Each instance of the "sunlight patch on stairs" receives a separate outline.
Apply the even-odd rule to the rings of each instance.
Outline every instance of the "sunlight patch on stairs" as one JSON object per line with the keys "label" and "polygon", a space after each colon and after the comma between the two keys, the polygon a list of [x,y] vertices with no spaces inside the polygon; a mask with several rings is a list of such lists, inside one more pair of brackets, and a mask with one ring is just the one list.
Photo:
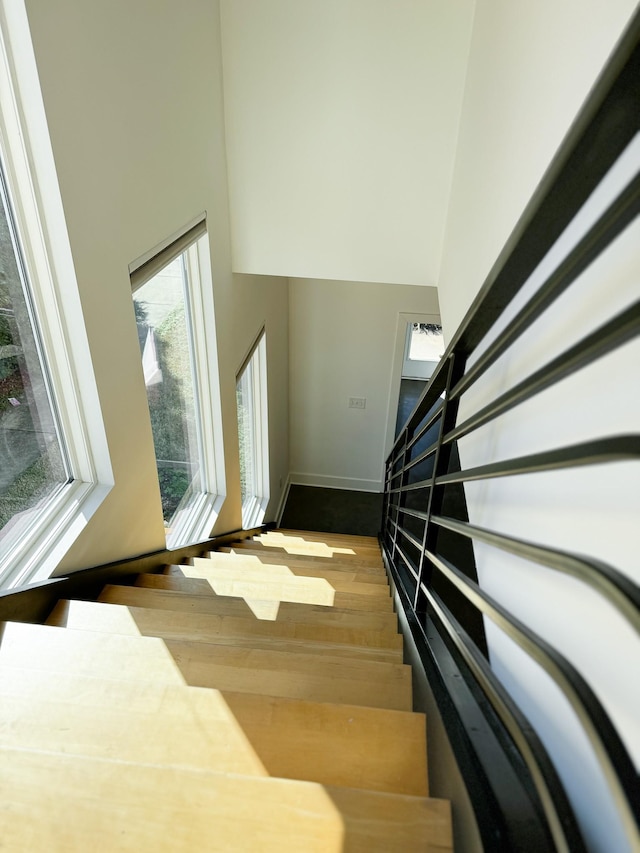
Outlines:
{"label": "sunlight patch on stairs", "polygon": [[352,548],[338,547],[330,545],[325,542],[317,541],[307,541],[302,537],[282,536],[273,536],[269,534],[266,536],[259,536],[255,537],[256,541],[267,547],[283,550],[289,554],[299,556],[319,556],[331,558],[337,555],[355,555],[356,553]]}
{"label": "sunlight patch on stairs", "polygon": [[268,601],[264,600],[250,599],[244,598],[245,602],[257,619],[264,621],[277,621],[280,604],[280,601],[276,600]]}
{"label": "sunlight patch on stairs", "polygon": [[[259,618],[257,611],[265,612],[262,602],[285,602],[321,605],[330,607],[334,605],[335,597],[335,588],[324,578],[297,576],[286,566],[267,566],[261,563],[258,568],[244,562],[244,558],[240,557],[237,568],[216,567],[210,559],[194,558],[194,565],[184,565],[172,568],[174,573],[184,577],[206,580],[216,595],[243,598]],[[269,614],[266,618],[273,620],[277,615],[276,607],[275,616]],[[257,608],[253,606],[250,602],[257,603]]]}

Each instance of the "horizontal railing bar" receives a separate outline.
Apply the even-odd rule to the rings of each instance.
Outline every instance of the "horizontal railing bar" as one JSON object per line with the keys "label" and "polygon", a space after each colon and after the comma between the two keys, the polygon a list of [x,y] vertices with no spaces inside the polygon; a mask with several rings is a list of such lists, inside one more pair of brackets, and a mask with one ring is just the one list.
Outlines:
{"label": "horizontal railing bar", "polygon": [[[541,802],[557,851],[572,853],[576,849],[574,837],[570,843],[566,838],[562,821],[556,809],[556,800],[549,790],[545,770],[555,776],[555,772],[535,731],[495,675],[489,664],[461,625],[449,610],[438,595],[421,586],[429,602],[431,615],[436,617],[439,624],[444,628],[510,735],[526,764]],[[540,754],[545,756],[544,769],[541,767]]]}
{"label": "horizontal railing bar", "polygon": [[619,461],[640,459],[640,435],[624,435],[586,442],[557,449],[472,468],[439,476],[434,483],[439,485],[546,471]]}
{"label": "horizontal railing bar", "polygon": [[412,424],[418,424],[423,417],[428,413],[429,409],[437,403],[442,394],[446,390],[448,369],[444,369],[446,364],[451,356],[445,354],[437,364],[433,375],[427,383],[423,392],[399,433],[391,452],[395,451],[406,431]]}
{"label": "horizontal railing bar", "polygon": [[418,574],[405,554],[401,549],[396,547],[397,554],[401,558],[412,575],[417,582],[419,578]]}
{"label": "horizontal railing bar", "polygon": [[433,413],[431,417],[425,422],[407,445],[407,450],[411,450],[413,447],[435,422],[441,415],[444,401],[441,397],[440,399],[440,403]]}
{"label": "horizontal railing bar", "polygon": [[403,527],[397,523],[396,528],[399,533],[403,535],[418,551],[422,551],[422,543],[415,538],[412,534]]}
{"label": "horizontal railing bar", "polygon": [[[426,555],[437,570],[445,577],[473,604],[487,616],[531,658],[537,662],[561,689],[581,723],[612,792],[621,821],[628,839],[637,839],[637,827],[640,820],[640,781],[626,749],[610,719],[593,691],[571,663],[535,632],[529,628],[442,556],[427,551]],[[428,591],[422,584],[421,589],[428,595]]]}
{"label": "horizontal railing bar", "polygon": [[521,382],[460,424],[443,437],[443,443],[447,443],[466,435],[534,396],[564,378],[612,351],[640,334],[640,300],[551,361]]}
{"label": "horizontal railing bar", "polygon": [[589,585],[604,597],[621,612],[635,630],[640,634],[640,589],[630,579],[614,568],[600,561],[563,551],[540,546],[530,542],[490,531],[471,524],[446,517],[433,516],[432,521],[440,527],[496,547],[504,551],[574,577]]}
{"label": "horizontal railing bar", "polygon": [[[397,462],[401,459],[405,452],[406,444],[406,439],[402,431],[399,435],[399,438],[402,438],[404,442],[401,446],[398,453],[393,457],[390,456],[388,459],[388,463],[391,468],[393,468]],[[396,449],[394,445],[392,452]]]}
{"label": "horizontal railing bar", "polygon": [[[482,716],[480,720],[474,717],[470,701],[473,697],[478,702],[477,691],[479,691],[492,708],[507,735],[518,745],[520,738],[526,738],[530,744],[531,758],[539,767],[543,775],[548,775],[548,786],[556,789],[554,804],[557,810],[565,803],[563,814],[569,850],[573,853],[585,853],[584,844],[554,767],[535,730],[498,679],[483,655],[464,628],[448,610],[440,598],[429,596],[429,614],[427,618],[434,637],[429,636],[427,624],[418,618],[413,608],[413,598],[389,557],[388,546],[383,543],[383,555],[394,577],[399,596],[412,630],[417,632],[441,676],[446,677],[441,671],[441,658],[437,648],[446,649],[455,665],[458,674],[454,676],[457,687],[456,691],[466,683],[461,665],[469,668],[475,689],[471,689],[461,710],[458,706],[449,687],[445,687],[459,713],[464,713],[466,721],[476,723],[467,735],[481,762],[490,759],[485,750],[487,736],[494,728],[479,703],[477,707]],[[502,705],[515,721],[516,729],[513,735],[501,712]],[[502,835],[496,835],[495,823],[487,839],[493,848]],[[525,753],[519,752],[533,779],[535,772],[526,762]],[[527,843],[531,837],[531,827],[527,827],[524,850],[529,849]],[[496,766],[494,757],[487,771],[491,776]],[[513,805],[510,796],[506,814],[512,814]],[[501,745],[498,761],[508,754]],[[445,633],[455,651],[451,651],[444,638]],[[505,835],[499,848],[505,850],[504,844],[509,842]],[[528,790],[518,773],[516,781]],[[518,808],[519,820],[526,819],[523,812]],[[484,818],[487,804],[483,803],[484,807],[480,819]],[[488,778],[484,784],[495,784],[497,780],[490,782]],[[557,840],[553,850],[568,848],[557,847]],[[510,794],[519,794],[510,788]],[[550,848],[537,846],[536,850]],[[447,673],[451,678],[451,670],[447,668]],[[450,717],[447,713],[445,727]],[[518,772],[512,764],[513,772]]]}
{"label": "horizontal railing bar", "polygon": [[511,345],[578,277],[640,212],[640,175],[637,175],[626,187],[522,309],[518,313],[496,339],[480,356],[450,392],[450,398],[457,398],[474,383]]}
{"label": "horizontal railing bar", "polygon": [[430,488],[432,484],[432,480],[430,479],[428,480],[423,480],[413,484],[406,484],[399,488],[394,488],[390,490],[390,493],[398,493],[402,492],[413,491],[425,488]]}
{"label": "horizontal railing bar", "polygon": [[413,460],[410,461],[402,468],[400,473],[404,473],[410,470],[421,462],[425,459],[434,454],[438,447],[438,442],[436,441],[421,453]]}
{"label": "horizontal railing bar", "polygon": [[396,509],[400,512],[422,520],[427,521],[429,517],[427,513],[405,507],[402,507],[398,504],[390,504],[390,508]]}

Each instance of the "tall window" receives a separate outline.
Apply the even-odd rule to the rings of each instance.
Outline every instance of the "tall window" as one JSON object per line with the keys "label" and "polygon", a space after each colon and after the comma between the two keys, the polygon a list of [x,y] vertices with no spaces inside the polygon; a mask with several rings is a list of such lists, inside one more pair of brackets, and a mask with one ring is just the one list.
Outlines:
{"label": "tall window", "polygon": [[0,586],[8,588],[48,578],[88,523],[113,485],[113,476],[70,248],[24,2],[0,2],[0,281]]}
{"label": "tall window", "polygon": [[202,277],[209,249],[203,221],[139,267],[132,275],[133,299],[152,429],[163,512],[168,544],[173,547],[206,537],[215,519],[219,489],[214,461],[217,427],[215,414],[219,409],[216,383],[211,384],[207,352],[215,349],[215,341],[206,338],[215,334],[213,328],[205,329],[207,313],[201,303],[204,291]]}
{"label": "tall window", "polygon": [[0,175],[0,506],[0,543],[25,535],[40,510],[71,478],[45,362],[37,320],[7,193],[4,175]]}
{"label": "tall window", "polygon": [[260,337],[237,380],[237,406],[242,506],[242,522],[245,529],[258,525],[263,520],[269,498],[267,404],[266,359],[266,337],[263,331]]}

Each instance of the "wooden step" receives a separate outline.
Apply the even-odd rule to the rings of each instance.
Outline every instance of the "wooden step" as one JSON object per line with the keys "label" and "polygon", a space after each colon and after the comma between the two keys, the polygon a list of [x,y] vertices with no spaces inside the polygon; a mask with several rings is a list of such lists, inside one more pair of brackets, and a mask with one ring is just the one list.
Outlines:
{"label": "wooden step", "polygon": [[384,566],[356,565],[341,562],[335,559],[328,560],[323,557],[289,555],[280,551],[264,549],[251,549],[250,542],[240,547],[224,547],[212,552],[206,552],[203,556],[208,558],[212,554],[234,554],[238,556],[252,557],[258,559],[263,564],[284,565],[297,568],[301,570],[318,572],[317,576],[324,576],[323,572],[338,572],[342,575],[351,575],[353,580],[369,583],[388,584],[388,579]]}
{"label": "wooden step", "polygon": [[136,680],[207,687],[240,692],[252,692],[315,701],[355,704],[411,711],[411,672],[409,666],[276,651],[103,633],[21,623],[4,623],[0,662],[9,666],[99,675],[115,679]]}
{"label": "wooden step", "polygon": [[253,563],[246,563],[240,556],[237,563],[218,566],[215,561],[194,557],[194,565],[172,566],[165,573],[186,577],[207,579],[216,595],[263,600],[274,600],[293,603],[325,605],[357,610],[362,609],[369,611],[393,611],[393,602],[387,589],[381,594],[374,588],[371,594],[371,585],[343,583],[338,585],[329,582],[323,578],[298,576],[292,574],[283,566],[261,566],[256,568]]}
{"label": "wooden step", "polygon": [[262,541],[275,541],[284,540],[290,542],[316,542],[323,543],[331,547],[340,547],[364,550],[370,550],[380,552],[380,545],[377,537],[361,536],[346,534],[326,533],[315,531],[289,530],[281,528],[258,534],[252,538]]}
{"label": "wooden step", "polygon": [[279,553],[310,558],[315,558],[326,562],[334,559],[338,563],[356,566],[362,566],[383,567],[382,558],[379,550],[369,549],[339,548],[333,548],[320,542],[293,542],[285,540],[265,540],[251,539],[233,545],[235,550],[249,549],[253,552],[262,553]]}
{"label": "wooden step", "polygon": [[451,830],[448,804],[443,801],[343,788],[326,788],[315,783],[188,770],[180,768],[128,764],[124,773],[122,763],[92,758],[4,749],[0,751],[0,836],[7,851],[45,850],[51,853],[97,849],[135,853],[149,850],[176,853],[202,851],[281,853],[285,849],[310,853],[349,851],[441,851],[451,849]]}
{"label": "wooden step", "polygon": [[425,718],[420,714],[357,706],[314,703],[267,696],[224,692],[225,699],[269,774],[278,777],[304,779],[327,784],[422,796],[428,795],[426,760]]}
{"label": "wooden step", "polygon": [[108,757],[131,761],[289,778],[419,796],[427,795],[425,720],[421,714],[355,706],[304,702],[276,697],[226,692],[194,687],[173,687],[154,684],[121,682],[108,679],[0,666],[0,746]]}
{"label": "wooden step", "polygon": [[402,663],[402,648],[399,642],[394,649],[358,645],[343,636],[336,642],[331,641],[331,633],[346,633],[343,629],[324,628],[308,637],[304,636],[306,626],[293,623],[282,623],[214,616],[203,614],[129,607],[122,605],[88,601],[60,600],[47,620],[47,624],[76,629],[172,639],[285,651],[396,663]]}
{"label": "wooden step", "polygon": [[280,557],[285,561],[293,559],[298,563],[309,562],[315,565],[331,568],[335,567],[360,572],[368,572],[381,577],[386,573],[382,562],[374,559],[366,560],[351,558],[341,558],[309,553],[297,553],[293,550],[289,551],[282,547],[270,546],[263,546],[251,540],[246,543],[233,544],[232,549],[234,553],[245,553],[261,557]]}
{"label": "wooden step", "polygon": [[173,640],[165,640],[166,645],[187,683],[194,686],[211,687],[224,691],[256,693],[319,702],[341,703],[408,711],[412,709],[411,668],[405,665],[296,653]]}
{"label": "wooden step", "polygon": [[232,598],[216,595],[207,582],[201,579],[173,578],[166,576],[157,576],[164,588],[133,587],[110,585],[105,586],[98,600],[106,602],[158,609],[178,610],[253,618],[263,618],[269,621],[281,621],[304,622],[311,624],[384,631],[388,633],[397,633],[397,618],[393,612],[377,612],[355,611],[334,607],[274,602],[265,601],[263,608],[259,602],[248,602],[241,598]]}
{"label": "wooden step", "polygon": [[249,775],[268,775],[253,746],[249,743],[235,714],[219,691],[190,687],[127,682],[51,671],[28,670],[0,666],[0,747],[6,747],[109,758],[130,762],[194,768]]}
{"label": "wooden step", "polygon": [[[404,643],[394,626],[389,630],[354,628],[348,626],[317,624],[313,622],[256,619],[253,613],[243,617],[175,610],[169,612],[162,610],[159,618],[170,632],[175,625],[176,636],[193,625],[195,630],[205,632],[207,636],[246,636],[250,633],[258,636],[344,644],[380,649],[388,649],[399,655]],[[189,585],[181,591],[197,587],[198,582],[161,575],[144,574],[136,578],[136,586],[155,589],[171,589],[173,585],[178,592],[184,584]],[[154,613],[152,608],[128,607],[131,612]],[[212,594],[210,587],[205,583],[207,596]]]}
{"label": "wooden step", "polygon": [[163,640],[150,637],[137,637],[86,632],[44,625],[23,623],[6,622],[1,625],[0,648],[0,664],[19,668],[68,672],[80,675],[95,675],[129,681],[145,681],[173,685],[185,684],[179,668]]}

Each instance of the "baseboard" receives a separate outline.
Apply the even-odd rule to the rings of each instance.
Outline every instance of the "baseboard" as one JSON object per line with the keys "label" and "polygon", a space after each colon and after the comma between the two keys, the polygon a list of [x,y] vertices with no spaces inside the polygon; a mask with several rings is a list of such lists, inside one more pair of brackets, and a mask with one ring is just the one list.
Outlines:
{"label": "baseboard", "polygon": [[361,491],[375,493],[381,493],[383,490],[383,484],[381,480],[374,480],[340,477],[331,476],[302,472],[292,472],[289,477],[289,481],[291,485],[301,485],[355,491]]}
{"label": "baseboard", "polygon": [[287,478],[284,488],[282,491],[276,514],[275,522],[278,527],[280,526],[282,518],[287,501],[291,485],[291,478],[290,474]]}

